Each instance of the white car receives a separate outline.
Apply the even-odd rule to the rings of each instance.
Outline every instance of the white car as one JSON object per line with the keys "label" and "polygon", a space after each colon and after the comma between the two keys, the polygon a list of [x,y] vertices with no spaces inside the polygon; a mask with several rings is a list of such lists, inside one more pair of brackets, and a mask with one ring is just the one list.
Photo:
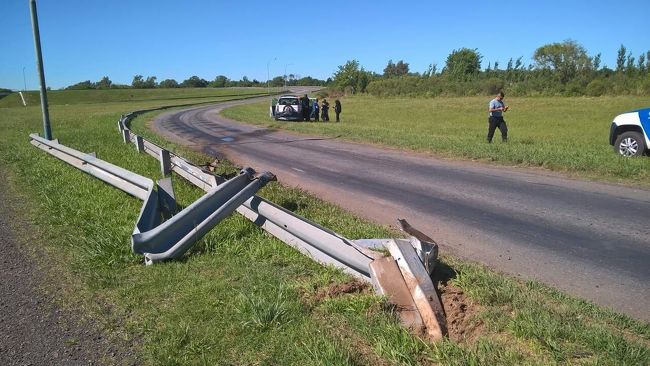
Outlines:
{"label": "white car", "polygon": [[300,104],[300,97],[293,95],[283,95],[278,98],[276,105],[271,105],[271,115],[277,120],[302,120],[302,108]]}
{"label": "white car", "polygon": [[639,156],[645,154],[650,144],[650,107],[636,110],[621,114],[615,117],[611,125],[610,130],[609,143],[614,146],[614,150],[621,155],[626,156]]}

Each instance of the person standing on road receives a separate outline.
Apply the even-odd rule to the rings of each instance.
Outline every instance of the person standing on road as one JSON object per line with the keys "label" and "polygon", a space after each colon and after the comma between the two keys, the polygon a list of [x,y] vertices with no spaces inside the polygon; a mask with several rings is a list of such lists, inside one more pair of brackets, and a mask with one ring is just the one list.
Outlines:
{"label": "person standing on road", "polygon": [[318,102],[318,99],[315,99],[312,105],[312,108],[311,115],[316,123],[317,122],[319,121],[319,114],[320,110]]}
{"label": "person standing on road", "polygon": [[303,120],[308,121],[310,121],[310,101],[307,94],[306,93],[302,99],[301,97],[301,102],[302,114]]}
{"label": "person standing on road", "polygon": [[329,108],[329,104],[326,99],[323,99],[323,101],[321,107],[321,118],[323,122],[328,122],[329,120],[329,116],[328,112]]}
{"label": "person standing on road", "polygon": [[503,99],[505,95],[501,90],[496,96],[489,104],[489,125],[487,139],[488,143],[491,143],[496,129],[498,127],[501,133],[503,142],[507,142],[507,137],[508,129],[505,121],[503,117],[503,113],[509,109],[509,106],[505,105]]}
{"label": "person standing on road", "polygon": [[336,122],[340,122],[340,120],[339,116],[342,110],[340,101],[337,99],[336,98],[335,103],[334,110],[336,114]]}

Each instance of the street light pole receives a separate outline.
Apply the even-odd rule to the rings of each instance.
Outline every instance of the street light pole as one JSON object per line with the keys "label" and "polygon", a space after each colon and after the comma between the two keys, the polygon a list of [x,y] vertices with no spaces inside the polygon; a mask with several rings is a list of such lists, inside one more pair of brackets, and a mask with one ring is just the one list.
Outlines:
{"label": "street light pole", "polygon": [[270,58],[267,62],[267,92],[270,96],[270,90],[269,81],[270,77],[269,70],[270,62],[273,61],[277,60],[277,58],[273,58],[272,61]]}
{"label": "street light pole", "polygon": [[45,79],[42,57],[40,38],[36,5],[36,0],[29,0],[30,6],[32,24],[36,57],[37,59],[37,69],[40,81],[40,94],[41,106],[43,118],[44,138],[48,140],[52,140],[52,136],[50,124]]}

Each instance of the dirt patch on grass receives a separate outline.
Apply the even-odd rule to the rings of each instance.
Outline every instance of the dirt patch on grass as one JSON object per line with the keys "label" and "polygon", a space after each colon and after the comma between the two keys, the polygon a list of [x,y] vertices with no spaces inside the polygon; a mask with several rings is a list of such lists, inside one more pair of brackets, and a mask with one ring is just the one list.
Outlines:
{"label": "dirt patch on grass", "polygon": [[317,290],[314,296],[314,300],[319,301],[319,302],[327,298],[332,298],[341,296],[344,294],[355,294],[367,292],[369,291],[370,287],[367,283],[356,281],[352,281],[344,283],[333,283],[326,287]]}
{"label": "dirt patch on grass", "polygon": [[481,336],[486,335],[485,327],[482,322],[476,319],[474,316],[480,312],[480,306],[471,302],[465,295],[462,290],[450,284],[440,286],[439,290],[446,315],[449,338],[454,341],[460,343],[472,343]]}

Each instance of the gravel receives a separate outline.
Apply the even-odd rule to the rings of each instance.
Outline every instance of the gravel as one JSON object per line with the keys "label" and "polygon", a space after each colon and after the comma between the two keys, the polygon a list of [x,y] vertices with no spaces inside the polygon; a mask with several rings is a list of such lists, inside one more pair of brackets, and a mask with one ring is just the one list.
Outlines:
{"label": "gravel", "polygon": [[131,365],[138,364],[131,345],[117,344],[106,337],[96,322],[84,320],[87,316],[62,307],[56,298],[62,294],[56,290],[66,284],[53,282],[46,274],[46,270],[35,261],[16,238],[29,237],[29,224],[23,221],[15,208],[20,207],[18,200],[6,183],[4,174],[0,174],[0,195],[4,201],[0,208],[0,365]]}

